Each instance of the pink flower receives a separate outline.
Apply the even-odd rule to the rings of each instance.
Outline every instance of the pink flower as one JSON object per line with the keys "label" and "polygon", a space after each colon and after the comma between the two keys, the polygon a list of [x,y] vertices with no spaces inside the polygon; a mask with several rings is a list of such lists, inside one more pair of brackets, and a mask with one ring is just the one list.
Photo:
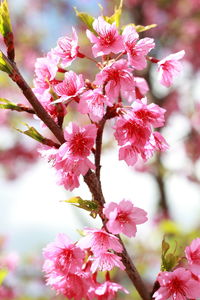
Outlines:
{"label": "pink flower", "polygon": [[125,49],[127,51],[128,61],[131,66],[136,69],[141,70],[145,68],[147,64],[145,55],[146,56],[150,50],[152,50],[155,46],[154,40],[150,38],[144,38],[138,41],[139,36],[135,29],[132,25],[128,25],[130,26],[126,26],[123,32],[123,34]]}
{"label": "pink flower", "polygon": [[138,148],[132,144],[131,145],[127,145],[123,147],[122,146],[119,150],[119,160],[125,160],[128,166],[132,166],[137,162],[138,156],[138,155],[140,152],[139,148]]}
{"label": "pink flower", "polygon": [[158,75],[160,83],[167,87],[168,87],[172,84],[174,77],[176,77],[181,70],[182,68],[180,61],[179,63],[180,58],[181,60],[185,54],[185,51],[183,50],[176,53],[170,55],[163,59],[158,62]]}
{"label": "pink flower", "polygon": [[74,28],[72,28],[72,38],[66,37],[68,36],[62,37],[61,37],[58,39],[57,46],[54,50],[53,48],[53,55],[54,53],[57,57],[61,58],[61,63],[63,67],[68,67],[76,58],[78,54],[78,50],[79,48],[78,43],[78,39],[77,34]]}
{"label": "pink flower", "polygon": [[142,209],[135,207],[134,206],[131,201],[127,200],[122,200],[119,204],[112,202],[105,204],[103,211],[105,215],[108,219],[108,221],[106,225],[108,229],[111,233],[116,234],[122,233],[128,236],[128,237],[132,237],[135,236],[137,230],[136,227],[137,224],[141,224],[147,221],[147,213]]}
{"label": "pink flower", "polygon": [[197,239],[194,239],[190,245],[191,246],[186,247],[185,252],[187,260],[188,260],[189,268],[191,271],[193,273],[198,276],[200,276],[200,238],[195,238]]}
{"label": "pink flower", "polygon": [[155,150],[164,152],[165,151],[169,148],[169,145],[168,144],[162,135],[158,132],[153,132],[153,140],[150,140],[151,144],[154,146]]}
{"label": "pink flower", "polygon": [[106,22],[103,18],[104,17],[100,17],[93,22],[93,27],[97,34],[97,36],[88,30],[87,29],[86,33],[89,39],[94,45],[92,48],[92,50],[94,57],[110,54],[111,52],[116,53],[122,52],[124,48],[123,43],[122,37],[118,32],[115,24],[110,24]]}
{"label": "pink flower", "polygon": [[137,118],[141,120],[146,124],[150,123],[149,124],[156,128],[158,127],[162,127],[163,126],[165,121],[164,116],[164,114],[166,110],[153,103],[147,105],[147,98],[143,98],[143,99],[135,101],[132,106],[133,110],[134,113]]}
{"label": "pink flower", "polygon": [[83,251],[68,239],[68,237],[64,234],[58,234],[56,238],[55,242],[48,244],[46,248],[43,251],[43,253],[45,260],[43,267],[43,271],[47,273],[47,277],[48,279],[49,277],[51,281],[51,275],[53,274],[57,274],[58,279],[63,276],[65,276],[70,272],[76,272],[76,271],[81,269],[85,255]]}
{"label": "pink flower", "polygon": [[94,291],[96,287],[96,284],[92,278],[91,273],[87,272],[78,272],[75,274],[69,274],[62,283],[62,284],[57,291],[58,292],[63,295],[69,299],[79,300],[86,299],[91,300],[95,298]]}
{"label": "pink flower", "polygon": [[87,125],[83,127],[80,127],[75,123],[70,122],[68,126],[65,128],[64,135],[66,141],[59,149],[59,154],[62,158],[63,161],[66,158],[76,159],[80,159],[85,158],[90,155],[90,153],[95,141],[97,130],[96,126],[93,124]]}
{"label": "pink flower", "polygon": [[59,61],[58,60],[58,59],[53,56],[51,52],[49,52],[46,57],[38,58],[37,59],[35,65],[35,73],[36,77],[34,86],[44,88],[42,89],[49,88],[49,86],[48,82],[50,82],[55,79],[56,74],[58,70],[58,68],[57,66]]}
{"label": "pink flower", "polygon": [[85,237],[81,238],[77,244],[81,249],[86,249],[91,248],[91,251],[97,256],[101,253],[103,253],[110,249],[117,252],[122,252],[122,247],[118,239],[118,238],[104,230],[105,229],[100,230],[91,228],[87,228],[84,230],[87,234]]}
{"label": "pink flower", "polygon": [[80,184],[79,181],[79,176],[75,174],[72,172],[66,172],[62,170],[59,170],[57,173],[57,183],[58,185],[62,185],[64,186],[66,190],[70,190],[71,191],[76,188],[78,188]]}
{"label": "pink flower", "polygon": [[64,185],[66,189],[72,190],[79,186],[79,177],[82,173],[83,177],[89,169],[95,169],[94,164],[86,157],[91,154],[91,150],[94,144],[95,139],[97,130],[96,125],[92,124],[81,127],[74,123],[70,123],[65,129],[64,134],[66,141],[65,143],[61,145],[59,149],[52,148],[48,147],[42,147],[40,151],[41,155],[52,161],[53,165],[57,171],[57,178],[58,176],[57,184]]}
{"label": "pink flower", "polygon": [[94,83],[98,85],[102,85],[106,84],[105,86],[105,90],[106,94],[110,99],[111,101],[115,101],[120,95],[129,101],[131,101],[135,100],[135,85],[134,78],[132,74],[132,70],[128,67],[128,63],[125,59],[121,59],[105,67],[100,73],[96,75],[95,81]]}
{"label": "pink flower", "polygon": [[151,132],[150,126],[141,119],[136,116],[133,110],[126,112],[122,117],[118,117],[118,118],[115,124],[115,132],[114,134],[120,146],[124,145],[127,143],[129,143],[140,148],[144,147],[144,146],[149,139]]}
{"label": "pink flower", "polygon": [[172,272],[160,272],[157,279],[160,285],[160,288],[154,293],[153,297],[157,300],[165,300],[170,299],[175,300],[179,300],[196,299],[200,297],[200,286],[199,282],[193,279],[191,275],[191,272],[183,268],[179,268]]}
{"label": "pink flower", "polygon": [[148,84],[147,83],[145,79],[141,77],[134,77],[135,84],[135,88],[136,98],[138,99],[142,99],[146,94],[149,90]]}
{"label": "pink flower", "polygon": [[87,91],[81,95],[80,100],[78,107],[78,109],[81,113],[85,114],[88,113],[90,117],[90,118],[93,122],[97,122],[101,120],[103,117],[105,113],[105,109],[106,105],[111,106],[112,104],[107,96],[103,95],[102,90],[103,89],[98,88],[96,89]]}
{"label": "pink flower", "polygon": [[109,281],[105,281],[105,282],[98,286],[95,290],[95,294],[98,296],[98,300],[110,300],[115,299],[116,295],[116,293],[120,290],[126,293],[126,294],[130,294],[129,293],[125,288],[118,284],[114,282]]}
{"label": "pink flower", "polygon": [[94,274],[97,270],[102,271],[109,271],[113,269],[114,267],[118,267],[123,270],[125,269],[125,267],[121,261],[121,257],[113,253],[109,252],[101,252],[103,253],[99,253],[98,256],[94,256],[94,257],[90,259],[93,261],[91,267],[92,274],[93,272]]}
{"label": "pink flower", "polygon": [[149,141],[146,144],[142,152],[140,153],[143,159],[143,160],[147,161],[146,160],[152,157],[155,151],[159,151],[163,152],[167,150],[168,150],[169,146],[168,144],[162,135],[158,132],[153,132],[150,137]]}
{"label": "pink flower", "polygon": [[84,82],[82,74],[78,75],[74,72],[72,71],[70,71],[65,73],[65,77],[64,81],[54,86],[54,89],[58,96],[60,96],[60,98],[52,103],[66,102],[69,100],[73,99],[76,100],[79,95],[83,92],[84,88]]}

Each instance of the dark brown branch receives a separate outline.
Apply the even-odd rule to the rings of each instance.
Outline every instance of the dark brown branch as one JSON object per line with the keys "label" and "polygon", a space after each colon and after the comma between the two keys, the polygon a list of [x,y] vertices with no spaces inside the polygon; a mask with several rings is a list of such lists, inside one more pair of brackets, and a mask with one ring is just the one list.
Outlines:
{"label": "dark brown branch", "polygon": [[90,170],[89,170],[85,176],[84,175],[84,180],[86,184],[87,184],[94,199],[95,200],[101,205],[102,208],[105,203],[105,201],[101,188],[100,183],[95,173]]}
{"label": "dark brown branch", "polygon": [[13,81],[17,84],[22,91],[28,101],[32,106],[34,110],[37,115],[45,124],[51,131],[57,139],[61,144],[65,142],[65,141],[62,129],[58,126],[46,111],[35,95],[32,90],[26,82],[15,65],[14,63],[10,62],[12,64],[13,68],[13,72],[10,76]]}
{"label": "dark brown branch", "polygon": [[162,172],[161,174],[161,170],[163,167],[161,162],[161,158],[159,153],[157,156],[156,164],[157,168],[157,173],[155,176],[156,181],[158,185],[160,196],[159,195],[158,209],[160,209],[163,214],[166,218],[170,218],[170,213],[168,205],[167,197],[165,189],[165,182],[163,176]]}
{"label": "dark brown branch", "polygon": [[56,143],[50,139],[46,138],[42,141],[41,142],[41,143],[48,146],[57,148],[57,150],[60,146],[60,144]]}
{"label": "dark brown branch", "polygon": [[95,170],[97,178],[100,179],[100,171],[101,167],[100,162],[101,157],[102,143],[103,132],[106,120],[106,118],[103,118],[99,124],[99,127],[97,132],[96,143],[95,160],[95,162],[96,170]]}
{"label": "dark brown branch", "polygon": [[126,267],[126,272],[134,285],[139,294],[143,300],[150,300],[151,298],[150,292],[147,289],[147,288],[139,274],[128,253],[120,237],[118,236],[119,239],[123,248],[123,252],[120,254],[119,252],[118,255],[122,257],[122,261],[123,263]]}
{"label": "dark brown branch", "polygon": [[7,54],[8,58],[12,61],[14,61],[15,57],[14,41],[14,37],[12,32],[8,32],[4,38],[4,42],[7,48]]}

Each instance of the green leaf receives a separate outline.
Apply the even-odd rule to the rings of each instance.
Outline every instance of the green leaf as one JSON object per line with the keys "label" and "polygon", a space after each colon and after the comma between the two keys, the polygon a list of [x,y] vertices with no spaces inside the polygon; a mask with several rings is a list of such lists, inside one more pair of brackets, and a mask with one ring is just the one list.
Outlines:
{"label": "green leaf", "polygon": [[9,74],[12,74],[13,70],[13,68],[8,59],[3,53],[4,52],[0,51],[0,70]]}
{"label": "green leaf", "polygon": [[75,12],[77,17],[79,17],[84,24],[86,24],[86,25],[90,31],[91,31],[95,34],[97,34],[95,30],[94,30],[92,25],[95,19],[94,17],[84,12],[82,12],[78,11],[76,7],[74,7]]}
{"label": "green leaf", "polygon": [[30,127],[28,124],[24,123],[25,125],[28,129],[28,130],[23,131],[19,129],[15,129],[18,131],[36,140],[37,141],[42,143],[45,139],[34,127]]}
{"label": "green leaf", "polygon": [[162,255],[165,256],[170,247],[169,243],[166,242],[165,239],[163,239],[162,244]]}
{"label": "green leaf", "polygon": [[105,21],[111,24],[115,22],[117,28],[118,26],[119,28],[121,16],[122,12],[123,0],[120,0],[120,2],[119,7],[115,7],[114,14],[111,16],[110,17],[106,16],[104,17]]}
{"label": "green leaf", "polygon": [[161,267],[161,271],[170,271],[175,267],[179,260],[179,256],[178,256],[173,253],[166,253],[169,251],[170,247],[169,243],[165,241],[165,237],[162,242],[162,250],[161,261],[162,259]]}
{"label": "green leaf", "polygon": [[6,269],[0,269],[0,286],[2,284],[4,280],[8,273],[8,270]]}
{"label": "green leaf", "polygon": [[73,197],[67,200],[62,201],[68,203],[69,203],[75,206],[76,207],[86,210],[86,211],[90,211],[90,215],[94,218],[96,218],[99,209],[98,204],[96,201],[88,200],[83,200],[81,197],[77,196],[78,197]]}
{"label": "green leaf", "polygon": [[0,7],[0,30],[1,34],[5,37],[9,32],[12,32],[12,27],[11,25],[9,12],[7,0],[5,0],[1,2]]}
{"label": "green leaf", "polygon": [[158,25],[156,24],[151,24],[146,26],[140,25],[135,25],[134,23],[134,26],[137,32],[143,32],[151,29],[156,27]]}
{"label": "green leaf", "polygon": [[125,28],[126,27],[131,25],[132,26],[133,26],[138,33],[141,32],[143,32],[151,29],[156,27],[158,25],[156,24],[152,24],[145,26],[141,25],[137,25],[133,23],[127,25],[122,27],[123,31]]}

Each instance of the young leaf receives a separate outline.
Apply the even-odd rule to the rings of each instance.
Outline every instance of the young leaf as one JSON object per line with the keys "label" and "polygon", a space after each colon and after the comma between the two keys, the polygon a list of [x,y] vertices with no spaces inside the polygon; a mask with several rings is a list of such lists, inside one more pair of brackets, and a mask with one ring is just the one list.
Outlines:
{"label": "young leaf", "polygon": [[167,253],[170,248],[169,242],[168,244],[165,240],[166,239],[163,239],[162,244],[162,253],[161,257],[162,261],[161,266],[161,271],[170,271],[174,268],[177,263],[179,259],[179,256],[178,256],[173,253]]}
{"label": "young leaf", "polygon": [[94,17],[84,12],[82,12],[78,11],[76,7],[74,7],[75,12],[77,17],[79,17],[82,21],[87,26],[89,30],[95,34],[96,34],[96,31],[94,30],[92,25],[95,19]]}
{"label": "young leaf", "polygon": [[3,0],[5,1],[1,2],[0,7],[0,30],[1,34],[5,37],[9,32],[12,32],[12,27],[11,25],[9,12],[7,0]]}
{"label": "young leaf", "polygon": [[132,26],[133,26],[138,33],[141,32],[143,32],[151,29],[156,27],[158,25],[156,24],[152,24],[145,26],[141,25],[137,25],[133,23],[126,25],[122,27],[122,30],[126,29],[124,28],[131,25]]}
{"label": "young leaf", "polygon": [[25,123],[25,124],[28,129],[28,130],[23,131],[19,129],[15,129],[18,131],[25,134],[30,137],[36,140],[37,141],[43,143],[41,142],[45,141],[45,139],[34,127],[30,127],[29,125]]}
{"label": "young leaf", "polygon": [[6,56],[4,55],[2,51],[0,51],[0,70],[9,74],[10,75],[12,74],[13,70],[13,68]]}
{"label": "young leaf", "polygon": [[95,201],[88,200],[84,200],[80,197],[73,197],[67,200],[64,200],[64,202],[70,203],[75,206],[79,208],[83,209],[87,211],[90,211],[90,215],[94,218],[96,218],[98,211],[98,203]]}
{"label": "young leaf", "polygon": [[7,109],[14,110],[20,112],[25,112],[33,114],[35,113],[33,109],[30,107],[25,106],[22,104],[17,104],[8,100],[4,98],[0,98],[0,109]]}
{"label": "young leaf", "polygon": [[166,242],[165,239],[163,239],[162,244],[162,255],[165,256],[170,247],[169,243]]}
{"label": "young leaf", "polygon": [[146,26],[140,25],[135,25],[134,23],[134,26],[137,32],[143,32],[151,29],[156,27],[158,25],[156,24],[151,24]]}
{"label": "young leaf", "polygon": [[119,7],[115,7],[115,10],[113,15],[109,17],[108,16],[104,16],[105,21],[111,24],[115,22],[117,28],[118,26],[119,28],[121,16],[122,12],[123,0],[120,0],[120,2]]}

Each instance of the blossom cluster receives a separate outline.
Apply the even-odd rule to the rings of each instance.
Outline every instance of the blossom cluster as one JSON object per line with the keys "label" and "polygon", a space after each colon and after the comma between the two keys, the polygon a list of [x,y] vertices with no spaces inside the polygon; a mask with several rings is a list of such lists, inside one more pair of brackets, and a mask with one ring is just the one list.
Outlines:
{"label": "blossom cluster", "polygon": [[[123,270],[126,269],[118,254],[122,253],[123,249],[118,237],[113,234],[123,233],[130,237],[135,236],[136,230],[136,224],[144,223],[147,219],[145,211],[139,208],[133,206],[131,202],[127,200],[123,200],[118,204],[111,202],[105,205],[104,212],[107,218],[106,228],[99,229],[91,228],[85,228],[83,237],[76,243],[71,242],[65,234],[59,234],[54,242],[49,244],[44,250],[44,256],[45,260],[43,268],[47,278],[47,283],[60,294],[64,295],[70,299],[74,298],[76,300],[83,299],[113,299],[117,291],[121,290],[128,293],[122,286],[110,280],[109,273],[115,266]],[[106,279],[104,283],[97,282],[97,275],[98,271],[106,271]],[[75,286],[80,287],[75,290]]]}
{"label": "blossom cluster", "polygon": [[[141,70],[147,66],[147,61],[157,62],[160,82],[167,86],[171,85],[174,77],[180,70],[181,66],[179,60],[184,56],[184,51],[173,54],[160,61],[147,55],[156,45],[152,38],[140,38],[135,28],[131,25],[125,26],[121,35],[115,23],[111,24],[105,21],[103,17],[98,17],[92,24],[92,30],[86,30],[86,34],[92,45],[92,53],[95,59],[91,58],[99,69],[93,81],[84,78],[82,74],[78,74],[68,69],[75,59],[88,57],[81,53],[76,30],[72,28],[72,37],[67,36],[59,38],[57,45],[44,58],[38,58],[35,66],[34,93],[42,104],[60,127],[67,112],[68,107],[72,102],[80,114],[87,115],[91,124],[81,127],[74,123],[70,123],[65,130],[66,143],[58,149],[42,149],[43,156],[51,157],[58,174],[58,183],[63,184],[67,189],[72,190],[79,186],[79,175],[85,175],[90,168],[95,169],[94,165],[88,157],[91,153],[95,153],[95,142],[98,129],[102,120],[115,119],[114,135],[120,147],[119,152],[119,159],[124,160],[129,165],[134,165],[139,157],[146,161],[152,156],[155,151],[165,151],[169,146],[162,135],[153,129],[164,126],[164,109],[153,103],[147,104],[146,94],[149,88],[144,78],[132,75],[134,71]],[[103,61],[94,60],[101,57]]]}
{"label": "blossom cluster", "polygon": [[177,268],[172,272],[160,272],[157,279],[161,287],[155,292],[153,296],[155,300],[180,299],[184,300],[189,299],[195,299],[200,298],[200,238],[195,238],[190,245],[186,247],[185,252],[186,260],[187,258],[187,263],[185,267],[181,267]]}
{"label": "blossom cluster", "polygon": [[[140,38],[134,26],[130,25],[119,31],[115,23],[109,23],[102,17],[98,17],[86,31],[86,35],[93,45],[91,51],[94,58],[90,58],[81,52],[76,31],[72,28],[72,37],[60,37],[57,46],[48,53],[46,57],[39,58],[36,63],[34,86],[33,91],[48,112],[58,125],[62,127],[63,120],[71,104],[75,107],[80,114],[88,116],[89,125],[80,125],[75,122],[69,122],[64,131],[65,142],[60,146],[56,147],[43,146],[40,150],[41,154],[51,161],[58,174],[58,183],[64,185],[66,189],[72,190],[78,187],[80,175],[85,176],[90,169],[94,170],[100,166],[94,164],[91,157],[97,154],[97,146],[99,135],[106,121],[113,119],[112,126],[114,130],[113,134],[120,147],[119,152],[119,159],[132,166],[140,158],[146,161],[157,151],[164,151],[169,147],[163,136],[155,129],[163,126],[165,110],[154,103],[148,104],[146,96],[149,88],[145,79],[134,75],[137,71],[141,71],[151,62],[157,64],[160,83],[166,86],[171,85],[174,78],[180,70],[181,66],[179,61],[184,55],[184,51],[173,54],[160,61],[147,55],[156,45],[152,38]],[[85,228],[85,236],[75,243],[71,242],[67,236],[63,234],[58,235],[55,242],[48,245],[44,250],[45,263],[43,268],[46,274],[47,283],[60,294],[72,299],[113,299],[118,289],[128,293],[123,287],[110,280],[109,272],[115,267],[125,270],[123,258],[123,247],[117,235],[122,233],[130,237],[135,237],[137,229],[135,225],[144,223],[147,219],[145,210],[135,207],[129,200],[123,200],[118,204],[111,202],[100,208],[105,226],[101,229]],[[90,80],[80,74],[68,69],[77,58],[92,60],[98,69],[94,79]],[[98,282],[97,277],[99,271],[106,271],[105,283]]]}

